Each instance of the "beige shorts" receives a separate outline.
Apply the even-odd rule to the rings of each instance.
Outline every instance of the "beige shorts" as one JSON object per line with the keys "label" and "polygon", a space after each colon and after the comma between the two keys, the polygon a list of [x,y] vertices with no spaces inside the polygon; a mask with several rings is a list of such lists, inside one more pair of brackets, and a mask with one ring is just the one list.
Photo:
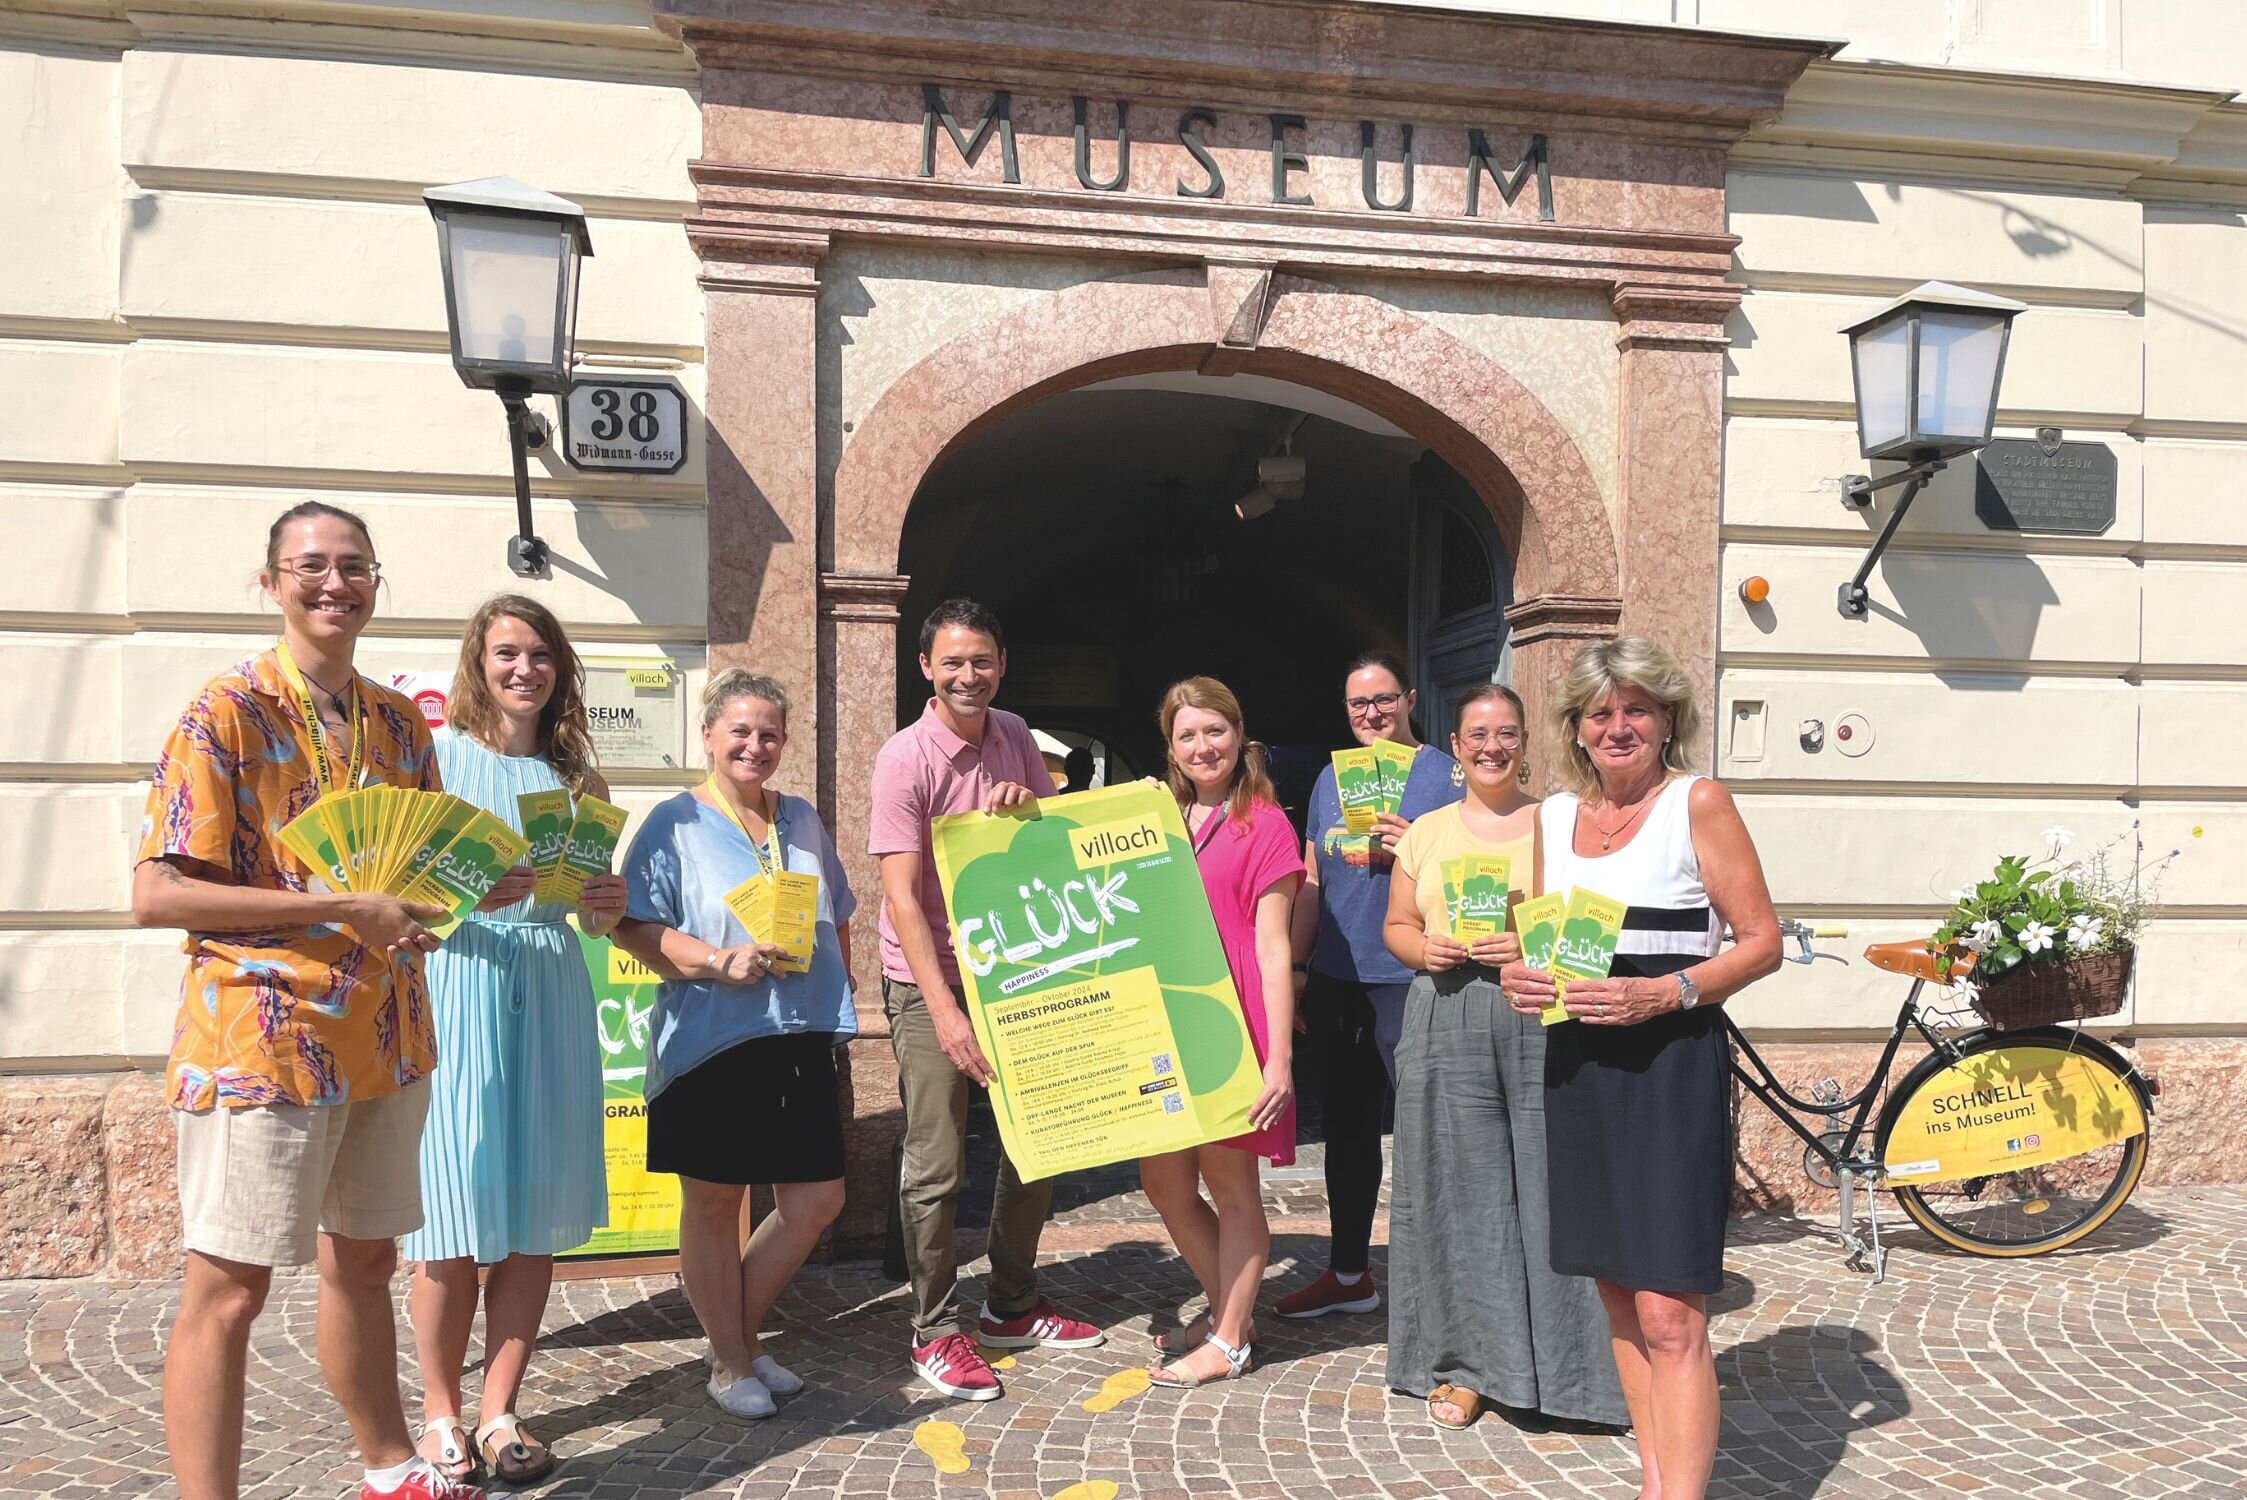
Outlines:
{"label": "beige shorts", "polygon": [[185,1248],[221,1259],[266,1267],[307,1264],[315,1259],[318,1231],[366,1241],[395,1239],[423,1225],[419,1178],[419,1143],[431,1093],[425,1080],[371,1100],[318,1107],[287,1105],[215,1109],[177,1115],[178,1173]]}

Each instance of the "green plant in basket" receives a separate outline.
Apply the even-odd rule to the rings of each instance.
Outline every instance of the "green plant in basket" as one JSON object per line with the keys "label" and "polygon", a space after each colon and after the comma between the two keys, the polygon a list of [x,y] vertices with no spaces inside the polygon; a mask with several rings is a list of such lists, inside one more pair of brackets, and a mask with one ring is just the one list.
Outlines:
{"label": "green plant in basket", "polygon": [[2113,854],[2124,839],[2119,838],[2079,859],[2062,861],[2074,835],[2062,826],[2045,829],[2045,851],[2039,856],[2007,855],[1999,859],[1991,875],[1972,886],[1952,892],[1953,906],[1928,942],[1947,980],[1955,953],[1962,949],[1975,955],[1972,984],[1964,985],[1968,997],[2022,965],[2052,965],[2133,948],[2154,910],[2153,893],[2160,874],[2177,849],[2147,868],[2137,822],[2127,836],[2133,857],[2127,870],[2118,869]]}

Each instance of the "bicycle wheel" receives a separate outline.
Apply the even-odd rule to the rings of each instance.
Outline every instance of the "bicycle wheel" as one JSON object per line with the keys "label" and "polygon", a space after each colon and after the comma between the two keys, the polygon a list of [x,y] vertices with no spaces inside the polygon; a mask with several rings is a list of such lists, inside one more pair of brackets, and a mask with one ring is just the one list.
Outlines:
{"label": "bicycle wheel", "polygon": [[2144,1084],[2118,1054],[2096,1039],[2060,1028],[1985,1034],[1965,1044],[1956,1064],[1932,1055],[1906,1079],[1885,1109],[1877,1142],[1899,1203],[1912,1220],[1944,1244],[1981,1256],[2016,1257],[2045,1253],[2078,1242],[2112,1217],[2136,1186],[2145,1168],[2151,1100]]}

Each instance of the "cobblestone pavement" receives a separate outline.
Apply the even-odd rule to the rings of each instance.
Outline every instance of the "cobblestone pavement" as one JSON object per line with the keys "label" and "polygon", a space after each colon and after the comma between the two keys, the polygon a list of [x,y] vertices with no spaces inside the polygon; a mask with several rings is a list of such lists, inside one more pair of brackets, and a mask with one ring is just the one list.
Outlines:
{"label": "cobblestone pavement", "polygon": [[[705,1401],[700,1347],[685,1300],[670,1277],[569,1282],[558,1287],[525,1405],[532,1427],[569,1460],[537,1494],[590,1497],[714,1493],[807,1500],[860,1496],[1183,1500],[1187,1496],[1633,1495],[1628,1440],[1527,1430],[1490,1417],[1464,1435],[1432,1430],[1419,1404],[1384,1390],[1379,1317],[1266,1325],[1262,1366],[1247,1380],[1188,1395],[1109,1384],[1142,1361],[1151,1313],[1170,1314],[1190,1290],[1154,1224],[1117,1219],[1121,1206],[1103,1199],[1057,1221],[1046,1283],[1056,1299],[1110,1327],[1107,1348],[1025,1353],[1006,1374],[1009,1399],[976,1407],[939,1399],[906,1375],[902,1292],[865,1265],[809,1269],[776,1314],[773,1350],[812,1384],[762,1425],[726,1419]],[[1739,1222],[1715,1325],[1725,1424],[1716,1495],[1732,1497],[1933,1495],[2234,1497],[2247,1484],[2247,1188],[2145,1190],[2090,1246],[2018,1263],[1963,1258],[1899,1233],[1885,1286],[1844,1270],[1832,1245],[1792,1219]],[[173,1292],[162,1284],[0,1283],[0,1492],[67,1497],[166,1490],[157,1399],[161,1345]],[[319,1386],[312,1345],[313,1282],[298,1274],[282,1279],[254,1340],[246,1494],[341,1496],[356,1478],[340,1418]],[[1295,1216],[1308,1184],[1282,1179],[1274,1287],[1294,1284],[1321,1255],[1323,1222]]]}

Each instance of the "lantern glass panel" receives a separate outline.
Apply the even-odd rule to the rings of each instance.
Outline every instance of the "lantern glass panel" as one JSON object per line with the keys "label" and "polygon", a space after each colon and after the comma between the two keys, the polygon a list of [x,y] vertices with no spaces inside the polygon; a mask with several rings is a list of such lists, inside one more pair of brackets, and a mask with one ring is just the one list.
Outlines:
{"label": "lantern glass panel", "polygon": [[1907,386],[1910,319],[1901,315],[1889,322],[1858,332],[1852,340],[1862,453],[1872,454],[1908,438]]}
{"label": "lantern glass panel", "polygon": [[568,251],[566,226],[549,221],[455,211],[449,217],[447,237],[457,322],[458,354],[463,359],[550,369],[558,365],[560,341],[567,332],[561,322]]}
{"label": "lantern glass panel", "polygon": [[2006,320],[1983,313],[1929,310],[1921,316],[1918,406],[1915,436],[1980,444],[1988,441],[1994,413],[1996,386],[2007,333]]}

